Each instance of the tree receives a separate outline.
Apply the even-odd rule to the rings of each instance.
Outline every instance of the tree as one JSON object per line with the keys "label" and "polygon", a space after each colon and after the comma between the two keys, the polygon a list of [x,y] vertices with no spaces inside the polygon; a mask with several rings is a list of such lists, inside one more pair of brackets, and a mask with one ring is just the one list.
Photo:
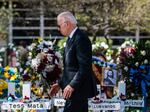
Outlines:
{"label": "tree", "polygon": [[136,39],[138,42],[140,34],[140,30],[147,30],[145,31],[149,32],[150,24],[149,25],[150,17],[150,9],[149,11],[150,7],[150,0],[131,0],[129,3],[128,8],[126,10],[126,16],[127,14],[126,18],[124,18],[126,25],[127,27],[128,25],[128,30],[130,30],[130,28],[134,29],[136,32]]}
{"label": "tree", "polygon": [[[117,29],[131,30],[131,28],[136,29],[138,25],[139,26],[142,27],[146,24],[147,28],[149,28],[149,26],[147,23],[149,20],[149,14],[150,0],[102,0],[78,0],[74,1],[66,0],[54,0],[56,1],[48,0],[42,0],[44,1],[36,0],[32,0],[32,6],[35,10],[37,7],[37,5],[41,5],[43,8],[45,15],[48,11],[50,14],[50,12],[54,14],[54,15],[66,10],[72,11],[76,16],[79,21],[79,24],[83,25],[88,32],[94,37],[93,40],[94,42],[96,39],[97,35],[104,35],[107,41],[107,43],[109,43],[107,38],[112,34],[110,33],[114,31]],[[28,2],[30,0],[23,0],[31,4],[31,0],[30,2]]]}
{"label": "tree", "polygon": [[6,7],[1,7],[0,10],[0,40],[5,40],[7,35],[7,30],[9,23],[9,18],[11,14],[10,15],[10,10],[5,8]]}

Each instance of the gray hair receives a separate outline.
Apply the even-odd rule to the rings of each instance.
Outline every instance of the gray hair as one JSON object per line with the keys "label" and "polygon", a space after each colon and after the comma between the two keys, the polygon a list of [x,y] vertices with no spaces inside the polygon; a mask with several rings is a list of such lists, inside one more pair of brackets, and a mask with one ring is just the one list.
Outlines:
{"label": "gray hair", "polygon": [[71,12],[67,11],[68,12],[63,12],[59,14],[57,18],[63,17],[66,21],[69,21],[74,24],[77,24],[77,21],[75,17]]}

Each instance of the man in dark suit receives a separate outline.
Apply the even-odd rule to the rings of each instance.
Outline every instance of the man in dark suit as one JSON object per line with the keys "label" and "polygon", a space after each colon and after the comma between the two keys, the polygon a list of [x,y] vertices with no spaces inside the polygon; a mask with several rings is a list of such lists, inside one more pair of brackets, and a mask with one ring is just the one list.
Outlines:
{"label": "man in dark suit", "polygon": [[64,53],[64,69],[63,74],[60,80],[56,84],[52,85],[50,92],[50,96],[51,94],[52,96],[57,93],[60,88],[63,90],[63,96],[66,100],[65,106],[64,108],[64,112],[88,112],[88,98],[90,98],[96,96],[97,94],[96,82],[93,74],[92,73],[92,52],[91,43],[87,35],[82,32],[77,26],[77,22],[74,16],[69,12],[64,12],[60,14],[59,14],[57,18],[57,23],[60,31],[62,35],[68,37],[65,48]]}

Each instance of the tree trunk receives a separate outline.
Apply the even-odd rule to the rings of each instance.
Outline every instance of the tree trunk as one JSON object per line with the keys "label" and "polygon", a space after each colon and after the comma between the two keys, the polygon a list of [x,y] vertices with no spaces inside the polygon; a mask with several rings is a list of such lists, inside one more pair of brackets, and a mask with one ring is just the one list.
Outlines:
{"label": "tree trunk", "polygon": [[140,27],[137,23],[136,28],[135,34],[136,38],[136,42],[139,42],[140,34]]}

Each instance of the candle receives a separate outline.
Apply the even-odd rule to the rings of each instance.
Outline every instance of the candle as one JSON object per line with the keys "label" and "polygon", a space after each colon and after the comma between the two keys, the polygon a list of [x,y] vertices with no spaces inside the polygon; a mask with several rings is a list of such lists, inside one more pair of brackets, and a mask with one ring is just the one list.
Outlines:
{"label": "candle", "polygon": [[9,82],[8,85],[8,96],[11,95],[15,95],[15,83],[11,82]]}
{"label": "candle", "polygon": [[97,89],[99,93],[98,96],[99,100],[101,96],[101,86],[99,85],[97,85]]}
{"label": "candle", "polygon": [[23,96],[23,100],[25,98],[30,98],[31,92],[31,83],[29,82],[27,82],[23,84],[23,88],[22,92]]}
{"label": "candle", "polygon": [[123,82],[125,81],[120,81],[118,85],[118,91],[119,95],[118,93],[119,97],[121,95],[126,95],[126,83]]}

